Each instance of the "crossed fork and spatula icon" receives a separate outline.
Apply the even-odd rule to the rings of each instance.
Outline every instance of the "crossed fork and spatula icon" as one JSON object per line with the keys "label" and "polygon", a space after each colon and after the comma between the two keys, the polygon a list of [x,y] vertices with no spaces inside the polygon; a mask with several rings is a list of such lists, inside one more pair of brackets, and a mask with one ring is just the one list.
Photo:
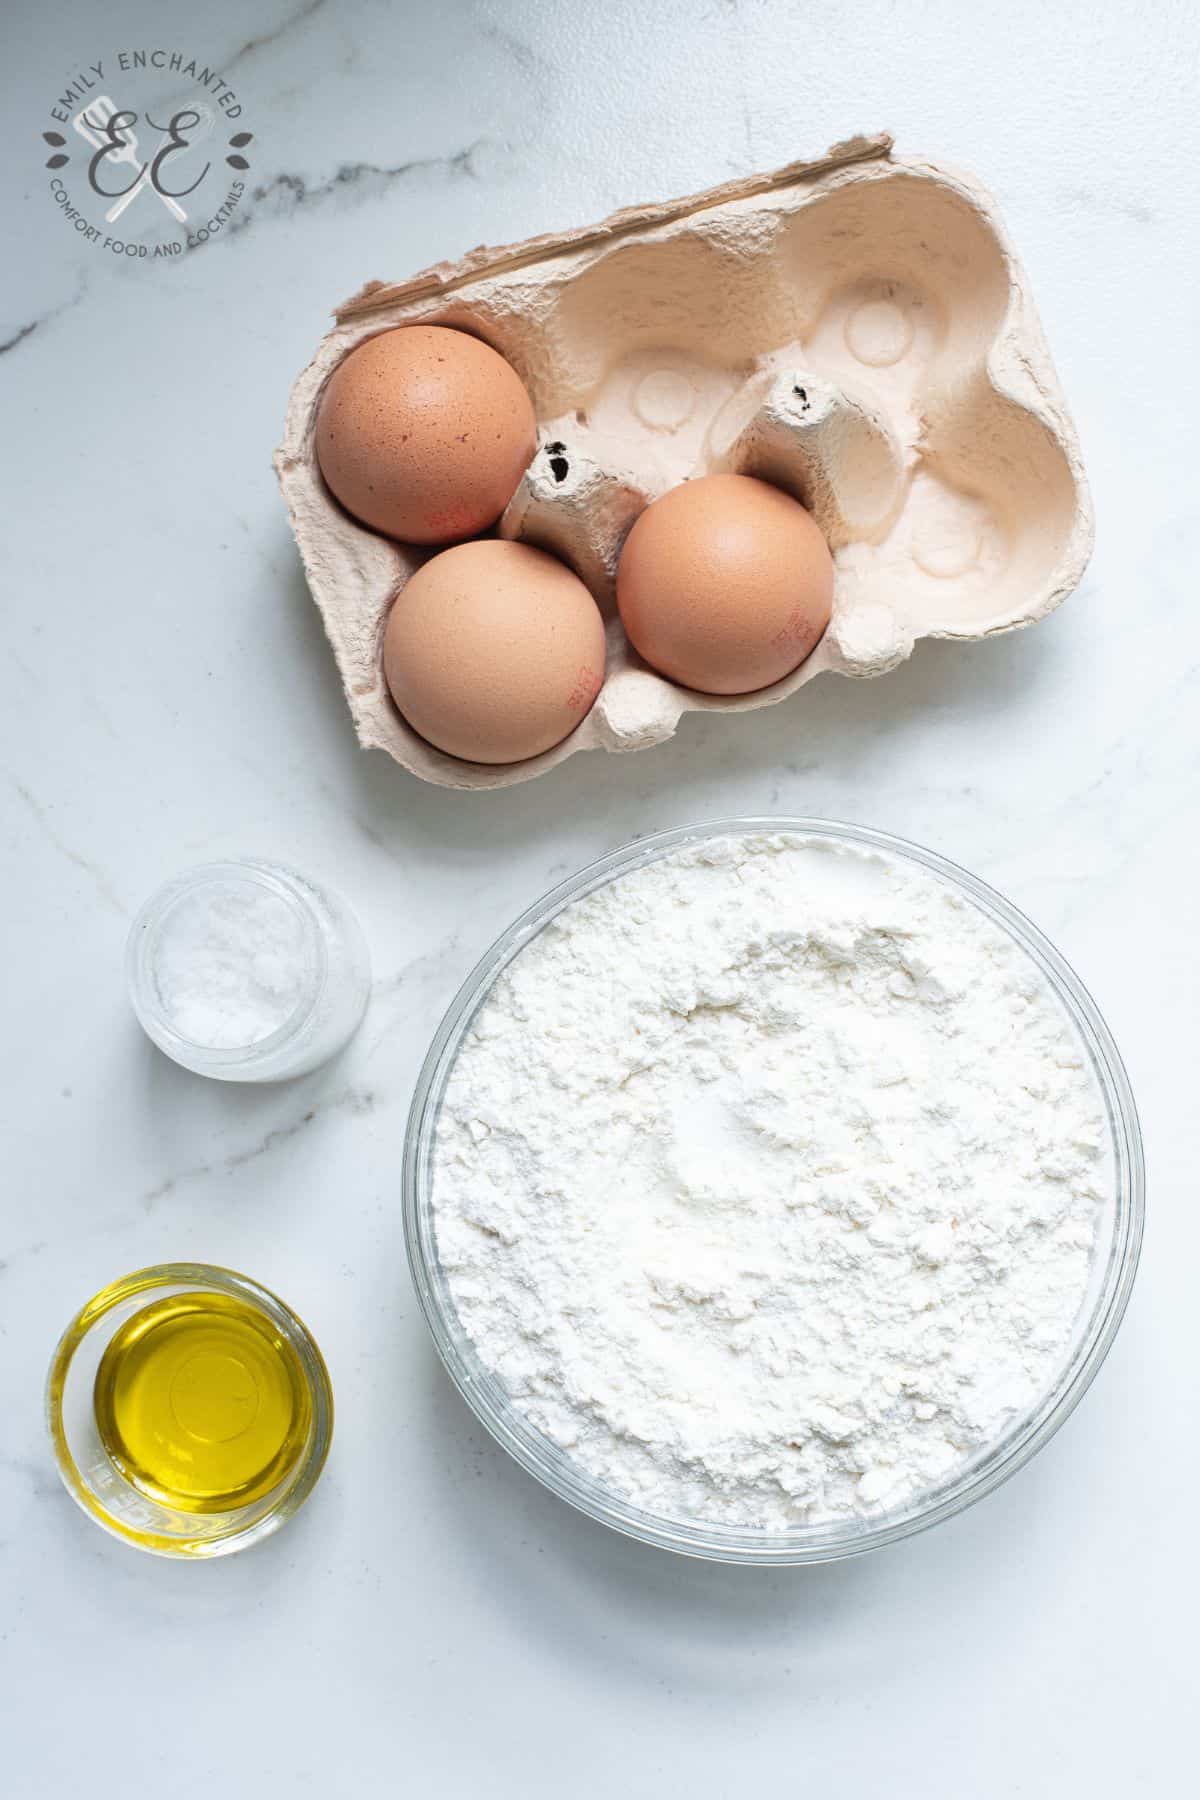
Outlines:
{"label": "crossed fork and spatula icon", "polygon": [[[109,97],[101,96],[77,112],[72,122],[76,132],[96,149],[102,149],[113,141],[107,129],[117,110]],[[110,225],[116,222],[144,188],[150,187],[178,222],[185,223],[188,215],[173,197],[163,193],[151,183],[149,163],[126,193],[119,196],[105,214],[105,220]],[[110,150],[108,161],[140,166],[137,138],[130,126],[117,127],[118,147]]]}

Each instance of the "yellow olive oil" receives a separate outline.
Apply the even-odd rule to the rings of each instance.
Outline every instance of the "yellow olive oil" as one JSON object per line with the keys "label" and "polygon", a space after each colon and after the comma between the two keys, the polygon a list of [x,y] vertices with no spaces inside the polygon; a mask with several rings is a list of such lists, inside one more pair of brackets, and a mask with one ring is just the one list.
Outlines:
{"label": "yellow olive oil", "polygon": [[244,1299],[216,1292],[186,1291],[152,1303],[128,1319],[115,1333],[99,1362],[94,1391],[95,1416],[102,1444],[118,1471],[149,1499],[183,1512],[210,1513],[234,1509],[263,1498],[290,1472],[305,1450],[313,1415],[301,1360],[265,1314]]}

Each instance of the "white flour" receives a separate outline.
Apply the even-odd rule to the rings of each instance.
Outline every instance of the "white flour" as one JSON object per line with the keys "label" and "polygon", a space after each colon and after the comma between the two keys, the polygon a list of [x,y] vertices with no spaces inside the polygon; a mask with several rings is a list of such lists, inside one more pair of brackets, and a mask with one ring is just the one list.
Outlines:
{"label": "white flour", "polygon": [[509,965],[478,1014],[452,1072],[438,1128],[433,1194],[438,1247],[464,1327],[521,1412],[595,1478],[654,1513],[774,1530],[891,1508],[941,1480],[1039,1399],[1052,1379],[1088,1285],[1095,1230],[1110,1183],[1101,1099],[1075,1030],[1025,954],[981,912],[919,866],[812,838],[728,837],[631,872],[569,908]]}

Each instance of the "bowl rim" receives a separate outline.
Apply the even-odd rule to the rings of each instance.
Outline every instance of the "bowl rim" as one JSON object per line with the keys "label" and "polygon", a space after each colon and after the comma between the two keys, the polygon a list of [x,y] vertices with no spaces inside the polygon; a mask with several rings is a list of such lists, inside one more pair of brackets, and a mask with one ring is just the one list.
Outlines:
{"label": "bowl rim", "polygon": [[[1138,1263],[1144,1224],[1144,1154],[1134,1095],[1115,1041],[1090,993],[1055,946],[1020,910],[988,884],[935,851],[881,830],[837,820],[784,815],[741,815],[676,827],[632,840],[569,876],[524,910],[492,943],[465,978],[439,1024],[420,1070],[409,1112],[403,1159],[403,1220],[409,1271],[438,1354],[456,1388],[484,1427],[523,1468],[579,1511],[636,1540],[701,1559],[764,1566],[822,1563],[864,1553],[930,1528],[993,1492],[1046,1445],[1082,1399],[1108,1353],[1128,1303]],[[1111,1236],[1099,1290],[1055,1381],[1040,1401],[1000,1438],[957,1468],[952,1479],[891,1514],[772,1534],[651,1514],[600,1485],[518,1413],[495,1376],[484,1366],[460,1321],[437,1257],[431,1186],[431,1159],[441,1101],[462,1038],[500,973],[557,914],[598,887],[683,847],[727,836],[814,836],[863,846],[921,865],[957,889],[1007,932],[1041,970],[1088,1052],[1110,1124],[1114,1178]]]}

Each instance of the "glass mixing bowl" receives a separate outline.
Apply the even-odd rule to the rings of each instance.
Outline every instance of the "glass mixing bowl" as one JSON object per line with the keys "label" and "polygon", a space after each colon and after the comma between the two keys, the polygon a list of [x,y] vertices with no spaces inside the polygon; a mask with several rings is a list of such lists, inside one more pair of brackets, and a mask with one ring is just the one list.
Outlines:
{"label": "glass mixing bowl", "polygon": [[[510,926],[471,972],[441,1023],[421,1071],[410,1114],[404,1158],[404,1213],[408,1255],[415,1286],[438,1351],[454,1383],[487,1429],[520,1464],[559,1496],[600,1522],[650,1544],[713,1560],[770,1565],[823,1562],[878,1548],[949,1518],[999,1486],[1042,1447],[1070,1414],[1096,1375],[1123,1316],[1136,1270],[1144,1214],[1144,1167],[1136,1107],[1120,1056],[1098,1009],[1073,971],[1037,928],[989,886],[933,852],[878,831],[840,823],[789,817],[733,819],[676,829],[640,840],[592,864],[548,893]],[[499,974],[563,908],[612,880],[685,846],[732,835],[766,832],[842,840],[922,865],[965,896],[1009,934],[1037,967],[1069,1016],[1089,1056],[1107,1114],[1111,1135],[1114,1194],[1097,1230],[1091,1284],[1056,1378],[1036,1405],[995,1442],[955,1468],[947,1480],[892,1511],[769,1534],[699,1520],[652,1515],[595,1481],[521,1415],[496,1377],[483,1365],[460,1320],[438,1256],[432,1197],[433,1154],[440,1106],[460,1044]]]}

